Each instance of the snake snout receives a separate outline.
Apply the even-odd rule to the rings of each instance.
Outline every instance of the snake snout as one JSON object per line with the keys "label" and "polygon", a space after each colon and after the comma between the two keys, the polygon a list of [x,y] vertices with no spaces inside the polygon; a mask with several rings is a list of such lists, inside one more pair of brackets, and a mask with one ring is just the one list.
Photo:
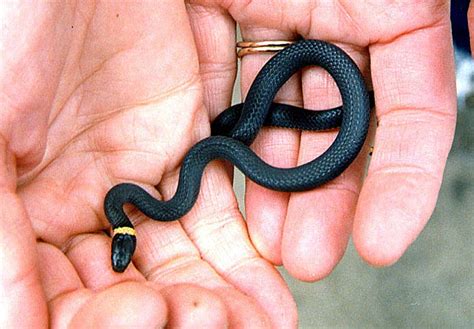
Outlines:
{"label": "snake snout", "polygon": [[126,234],[115,234],[112,241],[112,267],[115,272],[124,272],[127,267],[131,261],[134,252],[136,247],[136,237],[132,235]]}

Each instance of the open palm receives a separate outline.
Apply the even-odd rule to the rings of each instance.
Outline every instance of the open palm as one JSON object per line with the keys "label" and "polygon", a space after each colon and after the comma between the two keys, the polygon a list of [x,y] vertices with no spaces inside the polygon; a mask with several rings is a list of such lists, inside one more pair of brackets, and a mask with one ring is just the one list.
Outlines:
{"label": "open palm", "polygon": [[[453,54],[450,34],[449,1],[442,0],[418,1],[307,1],[191,0],[193,4],[227,11],[240,26],[243,39],[247,41],[307,39],[322,39],[339,45],[355,60],[375,94],[377,127],[374,121],[372,130],[374,150],[366,178],[363,181],[371,141],[366,146],[357,160],[337,179],[313,191],[301,193],[284,193],[271,191],[249,182],[246,191],[246,212],[249,231],[253,244],[264,257],[275,264],[283,264],[294,277],[312,282],[329,274],[342,257],[351,234],[358,252],[370,264],[382,266],[394,263],[417,237],[430,217],[435,206],[444,168],[454,133],[456,107]],[[278,167],[292,167],[310,161],[326,150],[335,137],[335,132],[297,132],[267,127],[257,138],[252,147],[264,160]],[[279,92],[276,101],[316,109],[330,108],[340,104],[340,96],[335,84],[328,74],[319,68],[310,68],[295,76]],[[242,89],[245,94],[258,71],[271,55],[253,54],[242,58]],[[219,53],[224,53],[233,46],[221,39]]]}
{"label": "open palm", "polygon": [[[154,325],[196,323],[220,326],[227,324],[250,324],[288,326],[296,324],[295,306],[285,285],[273,267],[258,256],[249,241],[225,170],[214,163],[206,173],[198,203],[182,222],[160,223],[149,220],[137,212],[131,211],[139,239],[134,264],[123,275],[111,271],[109,225],[103,214],[103,198],[108,189],[120,182],[133,182],[147,189],[157,197],[168,199],[174,193],[180,161],[191,146],[209,134],[210,111],[229,103],[233,71],[219,94],[213,91],[213,85],[221,74],[207,48],[195,47],[195,40],[216,36],[214,29],[197,30],[196,22],[207,16],[190,9],[189,18],[184,4],[174,1],[162,1],[140,5],[79,2],[69,5],[38,3],[34,9],[31,4],[6,5],[1,11],[6,23],[2,29],[2,59],[0,75],[2,116],[1,124],[1,201],[5,210],[1,215],[1,265],[3,298],[7,301],[2,310],[10,325],[20,324],[31,327],[45,325],[49,319],[54,326],[131,324]],[[227,15],[218,11],[224,27],[231,26]],[[224,38],[233,39],[232,35],[223,30]]]}

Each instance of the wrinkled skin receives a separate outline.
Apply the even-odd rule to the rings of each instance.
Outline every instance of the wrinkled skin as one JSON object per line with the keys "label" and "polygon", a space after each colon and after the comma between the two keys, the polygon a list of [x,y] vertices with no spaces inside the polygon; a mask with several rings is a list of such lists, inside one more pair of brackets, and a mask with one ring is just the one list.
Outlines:
{"label": "wrinkled skin", "polygon": [[[432,214],[437,198],[447,157],[452,143],[456,116],[456,101],[453,54],[449,15],[449,1],[196,1],[211,6],[219,5],[227,9],[241,27],[243,40],[291,40],[299,35],[308,39],[322,39],[335,43],[347,51],[359,66],[375,94],[376,105],[372,137],[359,157],[340,177],[316,190],[302,193],[283,193],[270,191],[248,181],[246,192],[246,213],[250,238],[260,254],[275,264],[282,264],[296,278],[307,281],[315,281],[328,275],[342,258],[351,234],[356,248],[363,259],[373,266],[387,266],[397,261],[419,234]],[[262,158],[275,166],[292,167],[309,161],[323,152],[335,138],[335,132],[298,132],[280,129],[263,129],[252,146]],[[279,93],[277,101],[315,109],[329,108],[341,104],[338,90],[329,75],[318,68],[310,68],[295,76]],[[258,71],[270,55],[250,55],[242,59],[242,89],[245,94]],[[365,181],[364,176],[370,145],[374,145],[374,151]]]}
{"label": "wrinkled skin", "polygon": [[[342,256],[351,232],[359,253],[368,263],[381,266],[395,262],[421,231],[433,210],[452,138],[455,119],[455,94],[447,1],[402,2],[374,1],[192,1],[186,4],[171,0],[135,5],[77,1],[65,5],[28,2],[4,5],[0,10],[1,31],[0,98],[2,113],[0,120],[0,197],[3,210],[0,216],[0,317],[3,327],[58,327],[131,325],[192,327],[198,323],[207,327],[250,326],[296,327],[296,307],[284,282],[271,264],[282,264],[298,279],[312,281],[327,276]],[[271,192],[249,183],[246,196],[249,236],[233,195],[228,167],[213,162],[206,171],[197,205],[180,222],[157,223],[132,210],[131,214],[139,236],[134,264],[123,274],[113,273],[110,267],[110,238],[104,232],[109,228],[101,206],[106,191],[117,182],[135,182],[161,198],[170,198],[175,189],[180,160],[192,145],[209,134],[209,122],[229,104],[236,70],[234,20],[241,24],[244,39],[291,39],[295,34],[335,42],[351,54],[375,89],[376,115],[380,125],[374,132],[375,151],[365,182],[361,179],[368,149],[340,178],[314,191],[290,194]],[[291,166],[308,160],[323,151],[334,137],[333,133],[303,133],[265,129],[253,146],[262,157],[274,165]],[[316,109],[338,105],[337,89],[319,69],[309,69],[292,79],[280,92],[277,100]],[[245,56],[242,65],[242,88],[246,91],[267,55]]]}
{"label": "wrinkled skin", "polygon": [[[134,263],[124,274],[113,273],[110,262],[110,238],[105,233],[109,225],[103,214],[102,202],[108,189],[122,181],[134,182],[150,190],[157,184],[156,197],[169,198],[174,190],[180,161],[191,146],[210,133],[208,107],[225,107],[230,103],[232,72],[224,93],[213,101],[204,98],[218,73],[205,57],[207,48],[196,48],[186,6],[174,0],[131,5],[80,1],[66,5],[41,2],[5,5],[2,11],[2,63],[0,76],[2,117],[0,122],[1,150],[1,258],[2,327],[45,327],[49,318],[52,327],[135,325],[154,327],[168,324],[184,326],[200,323],[208,326],[296,326],[296,307],[284,282],[271,264],[261,258],[251,244],[232,192],[230,179],[224,170],[215,163],[206,175],[200,200],[193,211],[182,221],[165,224],[145,219],[136,211],[131,217],[137,223],[138,247]],[[222,13],[222,28],[231,28],[232,20]],[[212,31],[207,29],[198,33],[207,37]]]}

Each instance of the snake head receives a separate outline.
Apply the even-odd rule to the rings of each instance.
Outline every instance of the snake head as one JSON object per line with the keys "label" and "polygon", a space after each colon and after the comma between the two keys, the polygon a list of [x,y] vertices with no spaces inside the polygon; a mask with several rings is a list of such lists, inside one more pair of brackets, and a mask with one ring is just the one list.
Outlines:
{"label": "snake head", "polygon": [[118,233],[119,234],[114,234],[112,242],[112,266],[114,271],[123,273],[131,261],[134,252],[136,247],[136,238],[134,235]]}

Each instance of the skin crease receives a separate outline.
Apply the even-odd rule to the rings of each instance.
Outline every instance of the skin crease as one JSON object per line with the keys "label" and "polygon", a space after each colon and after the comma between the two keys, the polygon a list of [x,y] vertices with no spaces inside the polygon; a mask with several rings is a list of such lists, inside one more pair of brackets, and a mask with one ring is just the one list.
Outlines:
{"label": "skin crease", "polygon": [[[284,1],[194,0],[201,5],[225,8],[239,24],[244,40],[291,40],[299,35],[308,39],[322,39],[339,45],[353,58],[374,90],[376,103],[375,115],[379,126],[372,129],[374,150],[366,179],[362,180],[367,161],[369,143],[355,162],[337,179],[313,191],[291,194],[269,191],[248,181],[246,192],[246,211],[249,234],[259,253],[276,265],[282,265],[296,278],[307,281],[321,280],[332,271],[343,255],[351,234],[356,248],[362,258],[372,266],[387,266],[397,261],[422,230],[432,213],[436,202],[444,168],[453,138],[456,114],[456,101],[453,52],[449,16],[449,1]],[[252,146],[264,160],[278,167],[292,167],[309,161],[325,151],[335,137],[335,133],[298,132],[272,128],[262,131]],[[319,68],[310,68],[295,76],[282,89],[277,96],[277,101],[315,109],[323,109],[340,104],[340,96],[332,79]],[[245,96],[256,74],[271,55],[252,55],[242,58],[242,89]]]}
{"label": "skin crease", "polygon": [[[251,326],[296,327],[296,307],[282,279],[259,254],[275,264],[282,263],[295,277],[310,281],[326,276],[341,258],[351,232],[358,252],[370,264],[382,266],[395,262],[421,231],[434,207],[454,129],[455,115],[455,93],[447,1],[402,2],[376,1],[192,1],[185,5],[172,0],[131,6],[97,2],[71,2],[66,5],[24,2],[2,6],[0,13],[1,28],[0,95],[0,202],[4,205],[0,217],[0,319],[2,327],[62,327],[98,324],[100,318],[110,325],[127,324],[130,319],[143,326],[165,326],[168,322],[189,324],[190,313],[209,321],[213,309],[219,310],[215,325]],[[348,51],[374,86],[379,124],[375,134],[375,150],[367,179],[361,184],[364,155],[337,180],[313,192],[289,194],[270,193],[249,183],[246,200],[250,240],[233,196],[227,169],[214,162],[206,172],[197,206],[179,223],[162,224],[146,220],[135,211],[131,217],[138,225],[139,245],[134,263],[123,277],[111,272],[109,265],[110,239],[101,232],[108,227],[102,211],[102,198],[111,186],[122,181],[135,182],[150,190],[159,183],[156,195],[167,199],[173,194],[180,160],[193,143],[209,134],[209,121],[229,105],[235,71],[234,20],[240,23],[245,40],[286,39],[299,34],[336,43]],[[264,130],[253,146],[266,161],[283,166],[293,166],[319,154],[334,137],[331,133],[315,134]],[[285,85],[277,100],[314,108],[323,108],[338,104],[337,91],[324,73],[311,68]],[[242,88],[245,92],[267,57],[260,55],[243,58]],[[185,291],[182,303],[169,299],[169,291],[175,284]],[[195,312],[192,296],[202,296],[200,312]]]}
{"label": "skin crease", "polygon": [[[165,224],[146,220],[136,211],[130,212],[139,236],[135,263],[123,274],[113,273],[110,264],[110,237],[105,233],[109,225],[103,214],[102,204],[106,191],[119,182],[134,182],[153,192],[158,197],[169,197],[176,185],[174,177],[184,154],[192,145],[209,134],[210,109],[226,107],[230,101],[234,71],[220,83],[223,93],[209,97],[214,85],[223,75],[218,69],[221,59],[208,57],[214,52],[206,46],[195,47],[195,40],[217,39],[213,26],[196,31],[192,26],[208,16],[186,7],[184,3],[172,0],[130,4],[84,1],[63,3],[17,2],[1,6],[0,63],[0,199],[2,206],[0,217],[0,327],[54,328],[112,326],[162,327],[166,326],[193,327],[200,323],[218,327],[296,327],[296,307],[285,283],[272,265],[260,257],[250,242],[226,173],[216,163],[207,171],[198,205],[183,221]],[[233,22],[224,11],[216,11],[213,17],[230,44],[234,44]]]}

